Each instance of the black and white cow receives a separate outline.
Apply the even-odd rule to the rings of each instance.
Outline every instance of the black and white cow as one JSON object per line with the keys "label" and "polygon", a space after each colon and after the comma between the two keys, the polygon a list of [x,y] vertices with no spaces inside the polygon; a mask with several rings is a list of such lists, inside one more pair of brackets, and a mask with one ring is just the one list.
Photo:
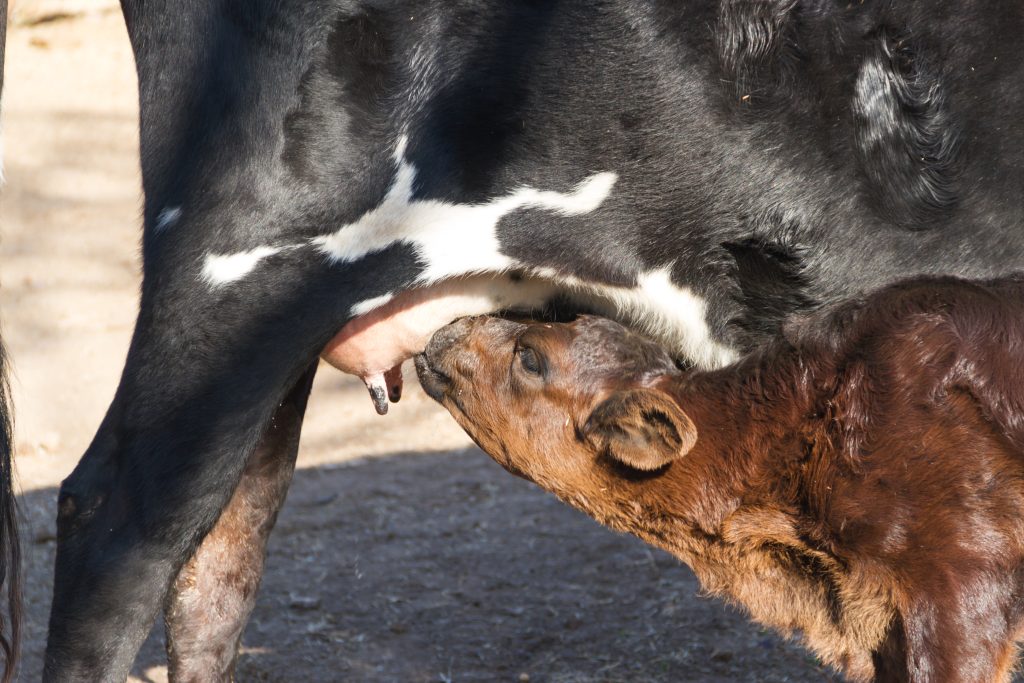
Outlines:
{"label": "black and white cow", "polygon": [[[787,316],[911,275],[937,272],[987,277],[1024,267],[1024,61],[1020,57],[1024,4],[976,0],[719,0],[122,0],[140,82],[142,167],[145,196],[141,309],[120,386],[94,441],[60,491],[56,583],[46,663],[47,680],[122,680],[161,605],[168,625],[171,676],[178,680],[226,679],[260,579],[265,541],[291,477],[306,398],[318,356],[354,317],[401,301],[411,287],[440,286],[449,302],[444,316],[458,315],[461,285],[469,313],[482,307],[537,306],[552,295],[632,322],[693,363],[713,367],[760,343]],[[365,369],[371,389],[377,390],[389,360]]]}

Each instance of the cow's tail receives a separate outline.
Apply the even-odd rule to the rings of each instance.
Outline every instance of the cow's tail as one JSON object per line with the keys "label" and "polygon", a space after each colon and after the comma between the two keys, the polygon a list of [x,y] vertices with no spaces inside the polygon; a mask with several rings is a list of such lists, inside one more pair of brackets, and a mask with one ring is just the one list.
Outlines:
{"label": "cow's tail", "polygon": [[0,613],[0,644],[5,660],[2,678],[3,683],[8,683],[13,679],[20,647],[22,605],[21,600],[21,560],[18,527],[18,515],[13,482],[12,444],[13,440],[9,384],[7,380],[7,362],[6,353],[0,344],[0,587],[6,587],[7,614]]}
{"label": "cow's tail", "polygon": [[[0,342],[0,592],[6,586],[7,616],[0,610],[0,648],[4,656],[3,674],[0,681],[8,683],[14,678],[20,646],[21,618],[21,563],[16,500],[14,492],[12,452],[13,436],[6,354]],[[2,96],[8,0],[0,0],[0,94]],[[0,148],[0,178],[2,178],[2,148]]]}

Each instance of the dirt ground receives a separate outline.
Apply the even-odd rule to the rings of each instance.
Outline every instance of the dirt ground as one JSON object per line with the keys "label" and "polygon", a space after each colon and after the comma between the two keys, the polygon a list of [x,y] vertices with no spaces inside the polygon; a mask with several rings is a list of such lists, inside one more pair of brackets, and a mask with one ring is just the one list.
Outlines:
{"label": "dirt ground", "polygon": [[[376,416],[360,383],[323,370],[314,390],[293,487],[270,548],[266,577],[238,667],[241,681],[534,681],[569,682],[610,681],[833,681],[808,653],[750,624],[735,610],[700,596],[693,574],[670,557],[629,537],[613,534],[527,483],[509,476],[472,445],[449,417],[414,386],[385,419]],[[109,0],[92,0],[70,16],[25,15],[32,2],[20,0],[21,21],[9,32],[4,117],[7,185],[0,200],[0,304],[5,338],[13,360],[27,583],[27,638],[20,680],[39,679],[50,596],[56,488],[86,447],[113,393],[136,313],[140,200],[134,70],[121,17]],[[166,680],[159,626],[137,659],[133,680]]]}

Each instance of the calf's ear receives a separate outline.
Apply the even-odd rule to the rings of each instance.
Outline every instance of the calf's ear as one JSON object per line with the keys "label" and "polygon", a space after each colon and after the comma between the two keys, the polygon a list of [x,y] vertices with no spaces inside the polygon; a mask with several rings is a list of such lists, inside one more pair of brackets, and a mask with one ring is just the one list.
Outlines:
{"label": "calf's ear", "polygon": [[618,391],[598,405],[592,412],[583,429],[585,439],[596,450],[632,468],[645,471],[654,471],[683,456],[694,446],[698,432],[692,421],[669,396],[660,391],[649,389]]}

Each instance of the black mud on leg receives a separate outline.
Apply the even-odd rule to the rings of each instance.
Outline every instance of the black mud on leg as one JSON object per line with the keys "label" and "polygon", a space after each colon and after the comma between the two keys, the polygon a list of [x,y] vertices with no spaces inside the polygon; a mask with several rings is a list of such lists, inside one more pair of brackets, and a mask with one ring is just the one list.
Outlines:
{"label": "black mud on leg", "polygon": [[266,545],[292,479],[304,413],[316,368],[315,363],[278,407],[260,443],[250,458],[237,488],[216,524],[178,575],[167,597],[164,608],[170,681],[178,683],[195,683],[232,680],[242,634],[253,609],[263,572]]}

